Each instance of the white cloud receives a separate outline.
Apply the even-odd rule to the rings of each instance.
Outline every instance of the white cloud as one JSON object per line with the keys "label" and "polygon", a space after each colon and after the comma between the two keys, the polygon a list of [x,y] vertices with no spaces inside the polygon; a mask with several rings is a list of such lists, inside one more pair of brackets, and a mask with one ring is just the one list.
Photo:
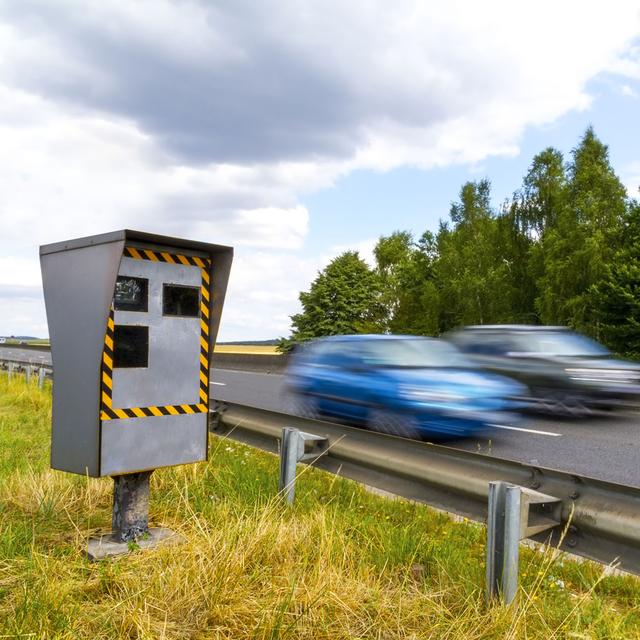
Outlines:
{"label": "white cloud", "polygon": [[[135,228],[232,245],[282,252],[286,255],[272,254],[270,261],[258,260],[255,253],[239,254],[232,273],[242,279],[246,272],[260,277],[246,280],[244,288],[230,290],[226,315],[227,337],[273,337],[274,332],[287,334],[287,312],[296,299],[297,291],[282,291],[285,275],[295,274],[298,261],[291,252],[300,249],[308,228],[308,211],[295,202],[290,182],[294,177],[281,167],[183,166],[161,161],[163,154],[150,139],[128,122],[65,113],[49,101],[4,87],[0,123],[0,169],[4,178],[0,195],[0,334],[24,333],[46,335],[37,248],[39,244],[121,228]],[[279,266],[281,273],[270,283],[282,308],[279,324],[270,323],[275,315],[266,300],[258,304],[250,295],[252,288],[266,282]],[[28,298],[1,285],[23,285],[31,287]],[[291,287],[304,288],[306,275],[304,271],[300,279],[293,278]],[[234,309],[251,308],[244,321]],[[252,318],[253,334],[246,320]],[[259,203],[273,203],[261,208]]]}
{"label": "white cloud", "polygon": [[[300,203],[300,195],[331,186],[338,178],[358,169],[382,171],[408,164],[426,169],[460,163],[477,165],[491,155],[517,155],[520,136],[528,126],[551,122],[569,111],[589,108],[588,80],[607,70],[631,78],[640,78],[640,50],[631,43],[640,33],[637,3],[630,1],[604,7],[598,2],[474,3],[454,1],[438,6],[417,1],[397,4],[359,0],[353,2],[222,4],[185,0],[178,3],[167,0],[86,0],[81,11],[73,0],[0,2],[0,284],[39,287],[37,244],[126,227],[238,246],[223,327],[223,338],[271,337],[287,333],[288,316],[297,309],[297,295],[329,259],[347,248],[358,248],[369,261],[375,240],[364,240],[361,247],[333,247],[305,256],[310,214]],[[44,327],[41,307],[24,297],[9,304],[9,289],[0,290],[0,333],[22,332],[21,324]]]}
{"label": "white cloud", "polygon": [[[197,234],[201,238],[236,243],[269,245],[275,248],[297,248],[306,233],[309,213],[296,203],[286,177],[270,169],[219,165],[190,167],[171,163],[153,141],[129,122],[65,113],[60,107],[45,100],[4,88],[0,95],[3,113],[0,123],[0,164],[4,186],[0,193],[0,220],[5,241],[33,244],[54,241],[63,235],[80,236],[122,227]],[[257,206],[264,202],[274,203],[270,207]]]}
{"label": "white cloud", "polygon": [[130,118],[170,150],[190,160],[241,163],[292,161],[341,161],[378,170],[409,163],[425,167],[476,160],[489,154],[512,153],[525,126],[553,121],[568,110],[589,105],[584,84],[598,72],[609,69],[632,76],[638,67],[638,53],[628,45],[640,33],[637,2],[629,0],[604,8],[599,3],[542,1],[532,5],[505,1],[470,3],[457,0],[438,7],[416,1],[397,7],[381,2],[280,3],[212,5],[206,2],[88,0],[80,13],[73,1],[24,0],[5,9],[8,22],[3,69],[13,85],[53,96],[67,104]]}
{"label": "white cloud", "polygon": [[248,338],[265,339],[288,335],[289,331],[289,316],[298,310],[298,295],[300,291],[306,289],[320,267],[317,259],[303,257],[295,253],[275,253],[241,247],[235,253],[224,316],[225,323],[238,328],[239,332]]}
{"label": "white cloud", "polygon": [[631,79],[640,80],[640,46],[632,46],[625,53],[617,58],[610,66],[610,70],[613,72]]}
{"label": "white cloud", "polygon": [[636,90],[629,85],[626,84],[621,86],[620,90],[622,94],[623,95],[628,97],[637,98],[638,94]]}
{"label": "white cloud", "polygon": [[0,256],[0,287],[5,286],[24,287],[39,288],[41,283],[40,272],[37,260],[30,258],[11,256]]}

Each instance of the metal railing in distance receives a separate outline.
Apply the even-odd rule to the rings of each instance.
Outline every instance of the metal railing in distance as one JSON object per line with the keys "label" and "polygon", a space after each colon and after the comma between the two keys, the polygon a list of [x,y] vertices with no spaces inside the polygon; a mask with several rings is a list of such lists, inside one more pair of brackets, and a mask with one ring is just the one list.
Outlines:
{"label": "metal railing in distance", "polygon": [[[542,513],[538,516],[556,519],[557,525],[548,530],[540,529],[533,523],[523,524],[518,535],[554,545],[572,553],[607,564],[617,563],[620,568],[640,575],[640,490],[573,474],[422,442],[418,442],[356,428],[226,402],[219,404],[212,423],[214,432],[223,433],[234,439],[275,452],[284,426],[327,438],[326,454],[313,463],[319,467],[377,488],[480,521],[486,521],[490,483],[500,481],[544,494],[554,515]],[[529,495],[526,502],[535,504]]]}
{"label": "metal railing in distance", "polygon": [[34,362],[25,361],[16,359],[8,359],[0,358],[0,370],[6,370],[10,380],[17,373],[23,373],[25,377],[26,382],[29,383],[32,375],[37,375],[38,387],[43,389],[45,378],[53,378],[53,372],[50,365]]}

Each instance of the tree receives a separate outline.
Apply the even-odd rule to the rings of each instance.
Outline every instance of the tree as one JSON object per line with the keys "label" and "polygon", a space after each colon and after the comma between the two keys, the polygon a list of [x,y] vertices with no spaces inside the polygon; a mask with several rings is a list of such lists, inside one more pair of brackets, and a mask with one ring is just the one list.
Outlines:
{"label": "tree", "polygon": [[610,263],[606,265],[604,276],[600,282],[591,288],[590,295],[598,320],[602,338],[610,348],[619,353],[624,353],[636,358],[640,358],[640,203],[634,201],[629,207],[624,226],[624,244],[616,253]]}
{"label": "tree", "polygon": [[[570,162],[565,164],[561,153],[550,147],[535,155],[520,189],[496,213],[491,205],[491,187],[488,179],[463,184],[457,201],[451,204],[449,222],[441,222],[437,235],[427,231],[417,242],[411,233],[401,230],[380,238],[375,248],[376,268],[372,271],[354,254],[344,254],[335,274],[321,273],[309,292],[301,294],[304,312],[293,317],[296,340],[319,335],[371,330],[434,336],[459,324],[534,322],[566,325],[609,342],[616,350],[640,352],[640,231],[638,204],[630,204],[623,186],[610,165],[607,148],[589,127],[573,150]],[[365,282],[364,290],[355,284],[339,285],[347,281],[346,264],[353,265],[355,282]],[[347,304],[352,313],[341,305],[351,295],[358,299]],[[341,290],[331,303],[329,291]]]}
{"label": "tree", "polygon": [[497,260],[501,260],[505,268],[502,275],[504,286],[503,290],[496,293],[502,297],[503,301],[501,316],[503,322],[528,323],[536,323],[535,301],[537,293],[534,263],[534,250],[537,245],[536,241],[524,230],[519,215],[518,207],[513,204],[506,204],[495,222],[495,229],[494,252]]}
{"label": "tree", "polygon": [[607,147],[596,137],[592,128],[588,128],[579,144],[573,151],[572,161],[569,166],[566,198],[553,226],[545,232],[541,245],[544,272],[539,281],[539,296],[536,303],[542,319],[546,324],[566,324],[599,338],[599,330],[593,310],[590,289],[598,284],[605,274],[605,269],[620,242],[622,225],[627,206],[626,190],[615,174],[609,162]]}
{"label": "tree", "polygon": [[401,273],[402,286],[399,297],[399,304],[391,326],[392,332],[419,335],[439,335],[441,331],[441,303],[440,292],[436,278],[436,266],[438,258],[436,239],[431,231],[426,231],[419,239]]}
{"label": "tree", "polygon": [[541,239],[547,229],[555,225],[566,200],[566,192],[567,182],[562,153],[551,146],[535,156],[523,181],[523,188],[514,195],[514,214],[521,231],[534,240]]}
{"label": "tree", "polygon": [[452,204],[450,214],[454,226],[441,225],[437,238],[438,259],[434,269],[446,306],[441,315],[441,329],[445,330],[460,324],[480,324],[490,322],[504,322],[510,319],[509,270],[510,266],[497,251],[497,224],[490,202],[490,184],[488,180],[465,183],[460,192],[460,201]]}
{"label": "tree", "polygon": [[439,333],[439,298],[435,284],[433,267],[437,257],[434,235],[430,232],[426,231],[416,243],[410,233],[397,231],[389,236],[380,238],[374,250],[382,291],[382,302],[384,306],[384,327],[388,332],[421,335],[433,335]]}
{"label": "tree", "polygon": [[555,226],[566,199],[566,174],[562,154],[551,146],[534,156],[520,189],[514,193],[510,203],[506,203],[497,219],[496,250],[508,267],[508,286],[502,294],[510,297],[510,322],[535,323],[539,321],[535,300],[539,297],[538,284],[544,273],[544,260],[542,245],[546,233]]}
{"label": "tree", "polygon": [[381,300],[384,310],[383,323],[388,331],[393,326],[397,317],[403,294],[407,284],[406,277],[414,250],[414,245],[412,233],[404,231],[396,231],[389,236],[380,237],[374,249],[374,254],[376,261],[376,270],[379,277],[381,289]]}
{"label": "tree", "polygon": [[318,275],[311,285],[309,291],[300,293],[299,298],[302,305],[302,312],[291,317],[293,330],[290,341],[281,341],[281,348],[285,350],[290,342],[301,342],[320,336],[369,332],[379,329],[382,313],[379,278],[358,255],[356,251],[347,251],[336,258]]}

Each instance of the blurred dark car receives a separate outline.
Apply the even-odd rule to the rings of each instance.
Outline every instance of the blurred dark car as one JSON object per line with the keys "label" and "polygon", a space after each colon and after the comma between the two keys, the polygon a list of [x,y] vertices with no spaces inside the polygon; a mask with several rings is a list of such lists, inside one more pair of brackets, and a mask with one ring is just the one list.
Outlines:
{"label": "blurred dark car", "polygon": [[481,371],[456,349],[445,341],[411,336],[371,335],[353,335],[323,338],[308,343],[295,352],[288,369],[286,380],[287,390],[294,396],[292,411],[308,417],[342,420],[378,431],[407,437],[438,436],[456,437],[476,434],[492,424],[515,420],[515,404],[510,398],[524,393],[525,389],[517,382]]}
{"label": "blurred dark car", "polygon": [[596,409],[607,409],[637,404],[640,394],[640,364],[614,358],[604,346],[565,327],[517,325],[483,325],[467,327],[444,336],[485,370],[519,379],[529,390],[526,401],[530,407],[567,415],[585,415]]}

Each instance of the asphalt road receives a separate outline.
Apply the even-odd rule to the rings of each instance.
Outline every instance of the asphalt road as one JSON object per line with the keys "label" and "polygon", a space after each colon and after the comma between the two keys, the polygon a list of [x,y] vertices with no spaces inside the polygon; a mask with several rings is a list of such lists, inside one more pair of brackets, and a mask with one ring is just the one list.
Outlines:
{"label": "asphalt road", "polygon": [[20,361],[33,363],[34,365],[41,364],[51,365],[51,354],[49,351],[28,349],[23,349],[19,347],[11,347],[1,346],[0,355],[1,356],[7,359],[12,359]]}
{"label": "asphalt road", "polygon": [[[546,416],[527,416],[516,427],[507,424],[495,429],[486,437],[452,441],[443,444],[461,449],[480,452],[492,456],[565,471],[640,488],[640,413],[617,413],[577,419],[552,419]],[[211,393],[214,398],[284,412],[289,410],[289,400],[284,388],[284,377],[280,375],[221,370],[213,370]]]}
{"label": "asphalt road", "polygon": [[[449,446],[544,467],[557,469],[626,485],[640,487],[640,413],[625,412],[577,419],[559,419],[546,416],[529,416],[516,426],[507,424],[495,429],[486,437],[444,443]],[[279,411],[288,412],[290,406],[281,375],[223,370],[212,370],[212,396],[217,399]],[[37,363],[51,364],[50,352],[4,347],[0,353],[6,357]]]}

